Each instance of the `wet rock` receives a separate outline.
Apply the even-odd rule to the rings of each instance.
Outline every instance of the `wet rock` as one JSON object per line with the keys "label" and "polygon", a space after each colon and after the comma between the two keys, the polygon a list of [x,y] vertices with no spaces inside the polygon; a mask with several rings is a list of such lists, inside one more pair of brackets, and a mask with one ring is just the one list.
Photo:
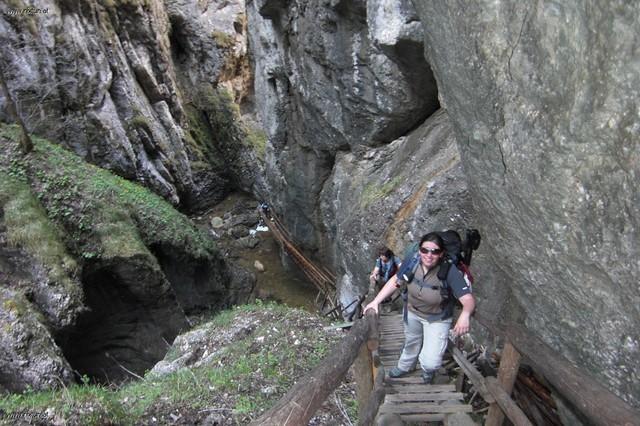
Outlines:
{"label": "wet rock", "polygon": [[210,221],[210,225],[214,228],[220,228],[223,226],[224,222],[222,218],[218,217],[212,217]]}
{"label": "wet rock", "polygon": [[[255,226],[258,222],[258,215],[255,211],[248,213],[240,213],[233,216],[229,218],[227,226],[233,227],[238,225],[242,225],[247,227],[251,227]],[[244,212],[248,209],[243,209]]]}
{"label": "wet rock", "polygon": [[[436,83],[422,53],[423,47],[415,12],[408,1],[333,2],[314,1],[303,4],[298,2],[252,2],[247,5],[248,20],[251,28],[250,39],[258,72],[255,77],[255,102],[257,113],[269,136],[266,154],[266,188],[272,199],[274,213],[280,215],[296,240],[312,250],[322,246],[324,232],[319,204],[320,192],[333,184],[330,176],[337,157],[336,153],[389,143],[414,128],[438,108]],[[389,22],[395,23],[392,31],[387,31]]]}
{"label": "wet rock", "polygon": [[228,235],[232,237],[237,239],[245,237],[249,235],[249,229],[247,226],[241,225],[237,225],[232,227],[228,230]]}
{"label": "wet rock", "polygon": [[344,271],[340,283],[340,300],[345,306],[367,291],[368,282],[366,278],[373,267],[377,246],[387,245],[401,257],[406,247],[430,230],[461,229],[473,223],[473,211],[458,153],[450,120],[444,111],[438,111],[408,136],[399,139],[388,145],[368,151],[367,159],[360,158],[356,153],[346,153],[338,155],[331,178],[332,185],[325,188],[321,195],[322,215],[326,229],[335,229],[335,235],[327,235],[327,246],[334,255],[338,270]]}
{"label": "wet rock", "polygon": [[260,272],[264,272],[265,271],[265,267],[264,266],[260,261],[256,260],[254,263],[254,268]]}
{"label": "wet rock", "polygon": [[259,245],[260,241],[259,239],[253,236],[246,236],[248,237],[243,237],[239,239],[234,242],[235,246],[240,249],[251,249],[255,248]]}

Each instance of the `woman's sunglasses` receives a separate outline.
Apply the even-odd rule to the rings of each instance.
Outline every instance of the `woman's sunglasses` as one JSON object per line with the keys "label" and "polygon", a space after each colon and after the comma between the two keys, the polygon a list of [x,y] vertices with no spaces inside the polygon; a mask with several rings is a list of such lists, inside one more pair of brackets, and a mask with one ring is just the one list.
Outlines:
{"label": "woman's sunglasses", "polygon": [[439,248],[435,249],[432,249],[421,247],[420,246],[419,250],[421,253],[426,254],[430,253],[436,255],[441,254],[443,250]]}

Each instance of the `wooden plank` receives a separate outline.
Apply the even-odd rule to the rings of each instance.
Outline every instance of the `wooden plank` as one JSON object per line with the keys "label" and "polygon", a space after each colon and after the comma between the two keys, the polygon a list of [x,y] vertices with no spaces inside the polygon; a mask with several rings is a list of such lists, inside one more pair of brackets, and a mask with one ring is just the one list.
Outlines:
{"label": "wooden plank", "polygon": [[491,395],[486,386],[484,377],[482,375],[467,359],[458,348],[450,342],[449,349],[457,363],[472,382],[480,394],[486,402],[491,403],[495,402],[495,398]]}
{"label": "wooden plank", "polygon": [[[425,387],[429,385],[422,384],[418,385],[414,384],[395,384],[387,387],[388,391],[388,394],[393,393],[399,394],[402,393],[418,393],[425,394]],[[429,393],[445,392],[449,392],[454,391],[454,387],[452,384],[450,387],[445,389],[439,390],[429,389]],[[433,386],[439,386],[437,385],[430,385]],[[448,386],[447,384],[442,386]]]}
{"label": "wooden plank", "polygon": [[380,408],[379,413],[415,414],[426,413],[444,413],[467,412],[472,412],[473,410],[471,405],[467,404],[446,402],[441,404],[414,403],[396,404],[392,404],[384,403]]}
{"label": "wooden plank", "polygon": [[444,421],[444,418],[449,414],[439,413],[434,414],[399,414],[402,420],[407,423],[415,423],[436,422],[440,422]]}
{"label": "wooden plank", "polygon": [[464,413],[454,413],[445,415],[443,422],[445,426],[476,426],[477,424],[468,414]]}
{"label": "wooden plank", "polygon": [[483,316],[480,312],[475,312],[476,319],[495,334],[505,336],[518,351],[529,359],[534,369],[545,377],[554,387],[564,397],[594,424],[603,426],[614,425],[630,425],[637,424],[639,416],[637,411],[602,385],[594,378],[579,369],[560,354],[551,348],[539,338],[521,326],[513,325],[506,329],[498,326],[493,320]]}
{"label": "wooden plank", "polygon": [[444,392],[440,393],[421,393],[411,394],[407,393],[389,394],[385,396],[385,402],[395,403],[410,402],[424,402],[431,401],[454,400],[461,400],[464,398],[464,394],[459,392]]}
{"label": "wooden plank", "polygon": [[[399,378],[392,378],[388,377],[385,379],[385,383],[391,385],[414,384],[421,384],[426,389],[430,388],[438,385],[430,385],[424,384],[422,377],[419,371],[414,374],[413,373],[403,377]],[[453,391],[455,390],[455,384],[445,384]]]}
{"label": "wooden plank", "polygon": [[[491,403],[496,401],[504,413],[513,423],[519,426],[531,426],[532,424],[523,412],[498,383],[496,378],[492,377],[483,377],[458,349],[451,344],[450,349],[454,357],[458,363],[464,370],[467,375],[474,384],[476,388],[486,401]],[[492,399],[490,401],[486,398]]]}
{"label": "wooden plank", "polygon": [[367,426],[372,425],[382,403],[385,397],[386,391],[384,385],[384,380],[385,372],[384,368],[380,368],[377,373],[375,380],[373,392],[371,394],[367,405],[359,413],[358,426]]}
{"label": "wooden plank", "polygon": [[361,345],[358,355],[353,364],[353,370],[356,383],[356,396],[358,404],[358,412],[363,412],[368,402],[373,389],[373,378],[371,353],[366,345]]}
{"label": "wooden plank", "polygon": [[510,397],[500,385],[496,378],[492,377],[487,377],[486,380],[487,386],[494,397],[497,404],[499,405],[503,412],[512,423],[519,426],[532,426],[531,422],[520,408]]}
{"label": "wooden plank", "polygon": [[[517,350],[508,342],[506,342],[503,349],[498,372],[498,382],[509,396],[513,389],[514,384],[516,380],[520,364],[521,357]],[[490,406],[485,423],[486,426],[502,426],[504,419],[504,414],[497,403],[490,404]]]}

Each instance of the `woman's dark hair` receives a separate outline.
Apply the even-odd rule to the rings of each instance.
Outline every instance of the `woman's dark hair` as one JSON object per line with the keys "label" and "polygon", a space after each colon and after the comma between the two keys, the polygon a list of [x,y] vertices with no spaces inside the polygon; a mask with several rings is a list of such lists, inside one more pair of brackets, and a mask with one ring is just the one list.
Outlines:
{"label": "woman's dark hair", "polygon": [[423,242],[432,242],[438,245],[438,248],[445,250],[444,243],[443,239],[435,232],[431,232],[422,236],[420,240],[419,247],[422,247]]}
{"label": "woman's dark hair", "polygon": [[389,248],[385,246],[382,246],[378,251],[378,256],[384,256],[390,259],[394,256],[394,252]]}

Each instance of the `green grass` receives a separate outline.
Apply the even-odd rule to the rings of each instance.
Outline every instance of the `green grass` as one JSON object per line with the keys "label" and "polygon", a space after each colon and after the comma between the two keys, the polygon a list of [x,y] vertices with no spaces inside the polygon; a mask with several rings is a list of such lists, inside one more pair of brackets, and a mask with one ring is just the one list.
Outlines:
{"label": "green grass", "polygon": [[246,131],[246,136],[245,141],[254,151],[260,160],[264,161],[265,157],[266,148],[267,140],[267,134],[263,130],[254,128],[247,126]]}
{"label": "green grass", "polygon": [[4,223],[7,229],[7,239],[10,245],[22,247],[31,254],[43,264],[48,266],[49,278],[70,288],[73,286],[70,277],[77,272],[77,264],[73,257],[69,255],[64,244],[61,232],[49,219],[45,210],[39,201],[32,193],[21,172],[14,168],[13,172],[0,171],[0,207],[4,212]]}
{"label": "green grass", "polygon": [[[7,150],[0,154],[0,174],[12,176],[8,185],[3,183],[0,195],[7,206],[20,213],[7,219],[8,231],[16,243],[41,256],[52,259],[66,269],[73,269],[74,265],[69,256],[65,256],[64,246],[77,258],[89,259],[98,257],[107,258],[140,254],[149,255],[148,247],[153,244],[165,244],[199,258],[209,257],[215,249],[213,241],[203,232],[197,229],[190,220],[162,198],[145,188],[85,162],[74,154],[59,146],[33,136],[34,151],[27,156],[22,156],[15,150]],[[15,144],[17,133],[16,127],[4,126],[0,130],[0,137]],[[36,242],[45,241],[44,248],[38,248]],[[64,235],[64,245],[60,241],[60,235]]]}
{"label": "green grass", "polygon": [[[170,407],[172,412],[182,407],[187,407],[191,410],[202,410],[223,405],[232,413],[239,423],[243,423],[274,404],[293,384],[295,380],[315,366],[324,356],[338,337],[327,339],[315,326],[303,331],[295,330],[296,338],[303,339],[307,342],[304,351],[290,343],[291,323],[302,315],[301,311],[271,303],[259,303],[241,306],[220,313],[204,326],[209,327],[211,333],[221,332],[230,325],[251,313],[258,314],[262,321],[252,333],[244,335],[223,348],[211,364],[194,368],[184,368],[166,375],[147,374],[144,379],[115,389],[90,384],[74,385],[57,391],[35,392],[0,397],[0,409],[10,413],[22,411],[43,412],[48,408],[67,421],[74,419],[84,424],[137,424],[153,415],[160,406]],[[272,334],[264,344],[255,345],[255,337],[267,335],[268,330]],[[260,386],[274,387],[275,392],[268,395],[262,392]],[[226,405],[222,404],[222,399],[226,399]]]}

